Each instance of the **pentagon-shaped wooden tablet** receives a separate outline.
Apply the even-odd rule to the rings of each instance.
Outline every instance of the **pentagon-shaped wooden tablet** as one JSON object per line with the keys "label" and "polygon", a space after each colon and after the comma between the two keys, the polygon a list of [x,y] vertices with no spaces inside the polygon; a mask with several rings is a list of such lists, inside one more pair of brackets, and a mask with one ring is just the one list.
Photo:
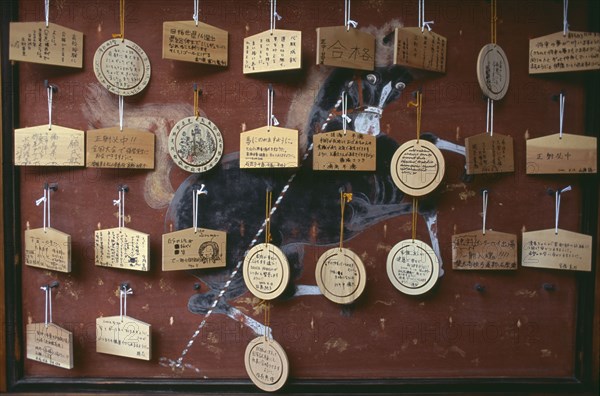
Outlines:
{"label": "pentagon-shaped wooden tablet", "polygon": [[143,360],[151,360],[151,325],[141,321],[124,315],[124,316],[101,317],[96,319],[96,352]]}
{"label": "pentagon-shaped wooden tablet", "polygon": [[162,48],[162,55],[163,59],[167,59],[219,66],[228,66],[228,32],[205,23],[198,22],[197,26],[194,21],[187,21],[169,21],[163,22]]}
{"label": "pentagon-shaped wooden tablet", "polygon": [[85,135],[84,131],[53,125],[50,130],[47,124],[38,126],[16,129],[14,136],[14,164],[18,166],[85,166]]}
{"label": "pentagon-shaped wooden tablet", "polygon": [[569,72],[600,69],[600,33],[596,32],[582,32],[568,31],[566,37],[562,31],[548,35],[531,39],[529,41],[529,74],[549,73],[558,72]]}
{"label": "pentagon-shaped wooden tablet", "polygon": [[53,23],[49,23],[47,27],[45,22],[11,22],[8,43],[10,60],[77,68],[82,68],[84,48],[83,39],[83,33]]}
{"label": "pentagon-shaped wooden tablet", "polygon": [[538,231],[524,232],[522,236],[522,259],[521,263],[523,267],[530,267],[582,271],[591,271],[592,259],[592,237],[584,234],[559,229],[557,234],[554,229],[547,229]]}
{"label": "pentagon-shaped wooden tablet", "polygon": [[26,358],[50,365],[67,369],[71,369],[74,367],[73,352],[73,337],[71,332],[58,326],[53,323],[31,323],[26,326]]}
{"label": "pentagon-shaped wooden tablet", "polygon": [[67,273],[71,271],[71,236],[65,233],[49,227],[45,229],[41,228],[28,230],[25,231],[24,252],[25,250],[25,264],[29,266]]}
{"label": "pentagon-shaped wooden tablet", "polygon": [[411,140],[401,145],[394,154],[390,166],[390,170],[393,181],[400,190],[409,195],[419,197],[427,194],[434,190],[441,182],[443,178],[445,170],[445,163],[443,155],[435,145],[425,140],[421,139],[419,140]]}
{"label": "pentagon-shaped wooden tablet", "polygon": [[289,373],[289,364],[286,353],[279,343],[274,340],[264,336],[259,336],[251,341],[246,348],[244,356],[244,362],[247,373],[254,384],[263,391],[272,392],[279,390],[286,383]]}
{"label": "pentagon-shaped wooden tablet", "polygon": [[491,134],[484,133],[465,138],[466,173],[470,175],[475,174],[501,173],[514,171],[514,158],[513,137],[495,133]]}
{"label": "pentagon-shaped wooden tablet", "polygon": [[302,35],[301,31],[297,31],[277,29],[262,32],[244,39],[243,50],[243,73],[246,74],[287,70],[301,69],[301,39]]}
{"label": "pentagon-shaped wooden tablet", "polygon": [[505,96],[508,90],[510,77],[509,63],[506,55],[500,46],[496,44],[486,44],[480,51],[477,62],[477,77],[481,90],[485,96],[493,100],[500,100]]}
{"label": "pentagon-shaped wooden tablet", "polygon": [[316,29],[317,33],[317,52],[316,65],[322,65],[363,70],[374,70],[375,60],[375,36],[357,29],[352,28],[348,29],[344,26],[333,26],[331,27],[320,27]]}
{"label": "pentagon-shaped wooden tablet", "polygon": [[475,231],[458,234],[452,236],[452,268],[455,270],[517,270],[517,238],[515,234],[511,234],[489,230],[488,229],[484,235],[481,229]]}
{"label": "pentagon-shaped wooden tablet", "polygon": [[149,239],[149,235],[126,227],[119,227],[115,228],[98,230],[95,231],[95,265],[100,266],[132,270],[141,271],[149,271],[150,260]]}
{"label": "pentagon-shaped wooden tablet", "polygon": [[562,139],[558,133],[552,135],[526,140],[526,174],[574,174],[597,173],[597,137],[568,134],[563,134]]}
{"label": "pentagon-shaped wooden tablet", "polygon": [[123,96],[129,96],[134,95],[140,92],[146,87],[149,82],[151,73],[151,68],[149,58],[141,47],[135,43],[127,39],[115,38],[107,41],[100,45],[96,51],[93,62],[94,70],[97,79],[106,89],[112,93]]}
{"label": "pentagon-shaped wooden tablet", "polygon": [[396,289],[408,295],[418,295],[423,294],[430,290],[436,283],[439,275],[439,265],[437,256],[430,246],[419,240],[408,239],[397,243],[391,250],[388,255],[386,268],[389,279]]}
{"label": "pentagon-shaped wooden tablet", "polygon": [[222,231],[199,228],[189,228],[165,234],[162,237],[162,271],[199,269],[226,267],[226,233]]}
{"label": "pentagon-shaped wooden tablet", "polygon": [[376,170],[376,138],[372,135],[360,133],[350,130],[345,131],[340,130],[336,131],[315,134],[313,137],[313,169],[318,170],[341,171],[372,171]]}
{"label": "pentagon-shaped wooden tablet", "polygon": [[240,168],[293,168],[298,167],[299,160],[298,141],[298,131],[291,129],[271,126],[270,129],[266,126],[249,131],[241,133],[240,138]]}
{"label": "pentagon-shaped wooden tablet", "polygon": [[406,28],[396,28],[394,39],[394,64],[431,71],[445,73],[447,40],[446,38],[432,31],[425,30],[423,31],[418,27],[410,27]]}
{"label": "pentagon-shaped wooden tablet", "polygon": [[366,270],[360,258],[355,253],[348,249],[336,247],[328,250],[320,256],[315,269],[315,276],[318,287],[325,297],[334,302],[341,304],[349,304],[356,300],[364,291],[366,284]]}
{"label": "pentagon-shaped wooden tablet", "polygon": [[92,168],[110,168],[133,169],[153,169],[155,156],[155,135],[149,131],[124,127],[122,131],[117,127],[88,130],[86,137],[87,142],[86,147],[86,166]]}
{"label": "pentagon-shaped wooden tablet", "polygon": [[264,300],[271,300],[281,295],[287,286],[290,274],[289,265],[286,257],[282,251],[275,245],[268,243],[263,243],[255,246],[248,252],[244,259],[243,268],[243,276],[246,286],[253,295]]}

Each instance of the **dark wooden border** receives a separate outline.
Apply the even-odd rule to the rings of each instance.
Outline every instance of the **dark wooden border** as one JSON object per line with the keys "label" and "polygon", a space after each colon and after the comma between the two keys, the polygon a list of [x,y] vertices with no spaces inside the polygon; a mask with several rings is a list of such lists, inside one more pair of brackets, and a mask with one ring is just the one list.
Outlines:
{"label": "dark wooden border", "polygon": [[[102,378],[69,379],[61,378],[45,378],[23,379],[23,366],[15,363],[23,359],[15,359],[23,352],[20,304],[20,259],[16,247],[20,246],[18,186],[18,175],[12,163],[12,131],[18,123],[18,67],[9,64],[7,42],[9,21],[18,19],[18,0],[2,0],[1,37],[2,62],[0,66],[2,94],[0,101],[0,116],[2,120],[2,138],[0,142],[0,168],[2,175],[0,186],[0,235],[3,241],[3,255],[0,259],[0,285],[4,286],[0,299],[0,391],[23,392],[125,392],[129,394],[160,391],[167,392],[218,394],[225,392],[242,394],[259,392],[249,381],[211,381],[168,379],[136,379],[118,380]],[[598,220],[599,176],[586,176],[583,186],[583,217],[582,231],[592,235],[595,242],[593,256],[595,260],[591,274],[580,274],[579,289],[575,378],[501,378],[467,379],[450,378],[426,379],[327,381],[290,381],[282,391],[291,394],[321,393],[354,394],[392,393],[397,394],[457,393],[468,394],[517,392],[530,395],[553,394],[574,394],[597,395],[600,387],[600,273],[597,269],[600,253],[597,244],[600,227]],[[586,76],[586,129],[588,134],[600,137],[600,72],[588,72]],[[590,31],[600,31],[600,2],[589,0]]]}

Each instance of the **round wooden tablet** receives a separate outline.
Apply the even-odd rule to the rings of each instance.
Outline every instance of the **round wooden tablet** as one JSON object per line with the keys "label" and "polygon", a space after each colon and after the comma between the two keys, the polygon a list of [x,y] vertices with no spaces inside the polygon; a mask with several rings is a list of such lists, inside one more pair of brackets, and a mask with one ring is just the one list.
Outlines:
{"label": "round wooden tablet", "polygon": [[271,300],[281,295],[287,286],[290,274],[288,261],[283,252],[275,245],[268,243],[264,243],[255,246],[249,251],[244,260],[243,267],[243,276],[245,284],[252,294],[257,297],[266,300]]}
{"label": "round wooden tablet", "polygon": [[219,130],[213,122],[204,117],[188,117],[182,119],[175,124],[170,133],[168,143],[168,150],[173,160],[180,168],[193,173],[199,173],[204,172],[214,167],[219,161],[223,152],[223,138]]}
{"label": "round wooden tablet", "polygon": [[316,282],[322,294],[330,300],[337,303],[344,304],[349,304],[356,300],[362,293],[366,285],[366,270],[361,260],[355,253],[348,249],[336,247],[329,250],[322,254],[317,263],[315,272]]}
{"label": "round wooden tablet", "polygon": [[251,341],[248,345],[245,351],[244,361],[246,370],[250,378],[255,385],[262,390],[271,392],[276,391],[284,385],[288,377],[289,371],[289,363],[285,352],[279,343],[272,339],[263,336],[259,336]]}
{"label": "round wooden tablet", "polygon": [[125,39],[110,39],[98,47],[94,56],[94,72],[98,80],[106,89],[115,94],[123,96],[130,96],[138,93],[146,87],[150,80],[151,70],[149,58],[140,46],[129,40]]}
{"label": "round wooden tablet", "polygon": [[437,256],[430,246],[419,240],[408,239],[397,243],[392,249],[388,255],[387,260],[387,271],[388,277],[393,285],[400,291],[406,294],[413,295],[417,295],[422,294],[430,290],[435,284],[439,275],[439,266]]}
{"label": "round wooden tablet", "polygon": [[496,44],[487,44],[480,51],[477,62],[477,76],[479,84],[484,95],[493,100],[501,100],[505,95],[509,86],[509,65],[506,55],[500,46]]}
{"label": "round wooden tablet", "polygon": [[403,144],[397,149],[392,158],[390,169],[391,175],[394,182],[401,191],[412,196],[423,196],[434,190],[441,183],[445,169],[445,164],[443,155],[435,145],[423,139],[411,140]]}

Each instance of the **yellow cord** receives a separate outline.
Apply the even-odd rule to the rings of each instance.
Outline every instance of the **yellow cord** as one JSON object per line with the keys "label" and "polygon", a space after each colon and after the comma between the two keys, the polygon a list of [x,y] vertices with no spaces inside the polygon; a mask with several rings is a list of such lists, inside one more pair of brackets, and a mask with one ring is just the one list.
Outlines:
{"label": "yellow cord", "polygon": [[412,222],[412,240],[414,241],[416,238],[416,231],[418,215],[418,199],[415,197],[413,197],[413,201]]}
{"label": "yellow cord", "polygon": [[119,38],[123,41],[125,40],[125,36],[124,32],[125,28],[125,0],[120,0],[120,6],[119,10],[120,18],[120,33],[118,34],[113,34],[112,37],[115,38]]}
{"label": "yellow cord", "polygon": [[197,120],[199,116],[199,89],[196,87],[194,87],[194,114]]}
{"label": "yellow cord", "polygon": [[352,193],[345,193],[341,191],[340,194],[341,215],[340,230],[340,243],[339,245],[340,251],[343,247],[344,225],[344,219],[345,205],[346,203],[351,201],[352,199]]}
{"label": "yellow cord", "polygon": [[411,106],[416,107],[417,113],[417,122],[416,131],[417,137],[416,139],[418,144],[420,137],[421,130],[422,110],[422,93],[419,91],[417,91],[416,96],[416,101],[408,103],[407,107]]}

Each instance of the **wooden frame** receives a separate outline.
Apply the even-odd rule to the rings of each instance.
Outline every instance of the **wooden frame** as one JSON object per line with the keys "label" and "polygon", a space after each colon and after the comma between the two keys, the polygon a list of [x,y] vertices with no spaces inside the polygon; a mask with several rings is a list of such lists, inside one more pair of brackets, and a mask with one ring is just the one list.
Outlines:
{"label": "wooden frame", "polygon": [[[23,352],[20,303],[20,271],[21,261],[19,257],[20,228],[17,222],[19,210],[18,191],[18,175],[11,162],[13,126],[18,124],[17,108],[19,100],[17,81],[18,68],[12,67],[8,61],[6,42],[9,21],[16,19],[18,0],[10,0],[3,4],[1,27],[2,48],[0,114],[2,121],[2,138],[0,142],[0,168],[2,172],[2,182],[0,186],[0,235],[3,241],[3,254],[0,258],[0,284],[4,286],[0,298],[0,391],[31,392],[63,392],[67,390],[79,392],[111,391],[118,392],[170,391],[175,390],[183,394],[195,392],[215,393],[233,390],[242,393],[254,393],[257,389],[248,381],[216,381],[200,383],[196,381],[171,379],[163,380],[133,378],[125,380],[116,380],[108,378],[65,379],[57,378],[23,378],[22,356]],[[375,392],[414,393],[449,392],[477,393],[488,392],[506,392],[518,389],[520,393],[541,394],[550,393],[566,393],[597,394],[599,386],[600,364],[600,271],[596,268],[600,259],[597,241],[593,253],[595,264],[591,274],[584,274],[579,277],[579,308],[577,323],[577,356],[574,356],[576,377],[570,378],[558,378],[530,379],[526,378],[446,379],[360,380],[356,381],[329,380],[325,381],[302,381],[292,380],[285,389],[291,393],[371,393]],[[598,220],[598,200],[600,193],[597,183],[585,186],[582,209],[585,214],[581,231],[593,235],[596,242],[600,231]],[[600,106],[600,73],[593,72],[586,75],[588,79],[586,125],[597,137],[600,133],[600,117],[596,111]],[[590,25],[593,30],[599,30],[600,4],[590,0]]]}

